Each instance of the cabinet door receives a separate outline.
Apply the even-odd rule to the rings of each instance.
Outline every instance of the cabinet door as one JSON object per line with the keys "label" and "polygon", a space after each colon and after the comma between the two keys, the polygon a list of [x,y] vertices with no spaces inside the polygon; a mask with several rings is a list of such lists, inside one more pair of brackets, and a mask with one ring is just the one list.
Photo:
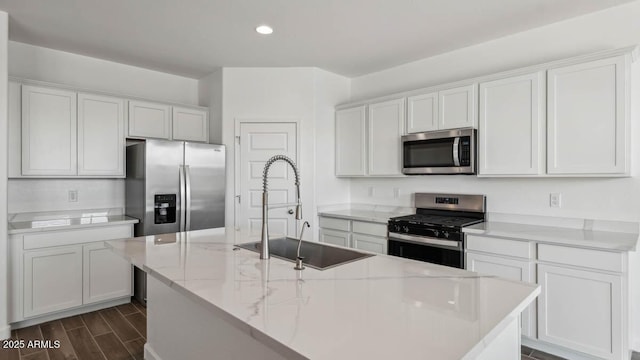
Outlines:
{"label": "cabinet door", "polygon": [[548,123],[547,158],[548,174],[628,174],[628,133],[628,116],[626,104],[628,93],[629,61],[626,55],[614,58],[607,59],[553,69],[548,72]]}
{"label": "cabinet door", "polygon": [[[467,270],[489,275],[501,277],[506,279],[531,283],[535,283],[533,268],[534,266],[531,262],[504,258],[500,257],[467,252],[466,257],[466,266]],[[522,335],[534,338],[536,337],[536,306],[534,302],[523,311],[521,315],[521,327]]]}
{"label": "cabinet door", "polygon": [[405,121],[404,112],[405,103],[403,99],[398,99],[369,105],[368,132],[368,174],[372,175],[391,176],[402,175],[401,161],[401,137],[403,133],[403,126]]}
{"label": "cabinet door", "polygon": [[78,175],[99,176],[124,176],[124,150],[125,146],[124,123],[124,100],[112,97],[79,93],[78,98]]}
{"label": "cabinet door", "polygon": [[76,131],[76,92],[25,85],[22,88],[22,175],[49,175],[54,176],[77,175]]}
{"label": "cabinet door", "polygon": [[83,250],[83,303],[88,304],[108,300],[129,296],[131,295],[131,265],[106,247],[102,241],[94,244],[83,245]]}
{"label": "cabinet door", "polygon": [[366,131],[365,123],[366,121],[366,110],[365,106],[360,106],[355,108],[336,111],[335,130],[335,140],[336,176],[360,176],[365,175],[366,151]]}
{"label": "cabinet door", "polygon": [[82,246],[68,246],[63,247],[29,251],[24,253],[24,314],[25,318],[71,308],[82,304]]}
{"label": "cabinet door", "polygon": [[623,342],[622,337],[622,330],[623,322],[621,313],[623,306],[621,280],[620,276],[599,273],[543,264],[538,264],[538,282],[542,287],[542,291],[539,297],[538,321],[539,325],[538,334],[539,339],[551,343],[567,347],[599,357],[606,359],[621,359]]}
{"label": "cabinet door", "polygon": [[204,142],[208,142],[208,112],[203,110],[179,107],[174,106],[172,110],[172,139],[177,140]]}
{"label": "cabinet door", "polygon": [[479,175],[523,175],[538,174],[544,172],[543,158],[540,154],[541,144],[544,138],[543,127],[545,122],[544,101],[544,72],[538,72],[530,74],[493,81],[480,84],[479,145]]}
{"label": "cabinet door", "polygon": [[135,137],[151,138],[170,139],[170,132],[171,112],[170,106],[161,104],[137,101],[129,101],[129,113],[128,136]]}
{"label": "cabinet door", "polygon": [[321,227],[320,232],[320,242],[324,242],[327,243],[341,246],[346,247],[351,247],[350,240],[350,234],[347,232],[338,231],[334,230],[322,229]]}
{"label": "cabinet door", "polygon": [[477,96],[476,91],[477,84],[471,85],[439,91],[439,129],[448,129],[466,127],[475,127],[476,123],[477,109]]}
{"label": "cabinet door", "polygon": [[9,81],[8,86],[8,160],[8,178],[20,177],[22,173],[21,168],[21,113],[22,109],[21,108],[21,84],[13,81]]}
{"label": "cabinet door", "polygon": [[407,133],[414,133],[434,130],[438,130],[438,92],[408,97],[407,102]]}
{"label": "cabinet door", "polygon": [[352,234],[353,243],[353,247],[357,249],[368,251],[381,254],[387,254],[387,239],[379,237],[371,236],[360,234]]}

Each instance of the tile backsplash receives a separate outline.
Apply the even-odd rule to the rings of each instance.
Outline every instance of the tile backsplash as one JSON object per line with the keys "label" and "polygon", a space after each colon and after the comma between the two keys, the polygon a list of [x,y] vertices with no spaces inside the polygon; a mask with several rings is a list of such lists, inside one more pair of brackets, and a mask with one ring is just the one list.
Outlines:
{"label": "tile backsplash", "polygon": [[[18,213],[86,209],[119,208],[125,208],[125,190],[124,179],[8,179],[8,212],[12,214]],[[76,201],[70,201],[70,193],[75,191]]]}

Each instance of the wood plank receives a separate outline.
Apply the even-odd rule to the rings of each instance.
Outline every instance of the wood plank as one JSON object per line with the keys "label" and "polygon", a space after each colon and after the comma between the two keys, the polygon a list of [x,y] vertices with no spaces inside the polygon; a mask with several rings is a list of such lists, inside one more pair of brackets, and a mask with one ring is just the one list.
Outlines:
{"label": "wood plank", "polygon": [[22,357],[22,360],[49,360],[46,350],[41,350],[41,348],[38,352],[27,355]]}
{"label": "wood plank", "polygon": [[144,338],[140,338],[127,342],[125,342],[124,345],[135,360],[144,360],[144,346],[146,342]]}
{"label": "wood plank", "polygon": [[19,360],[20,357],[18,349],[4,349],[0,348],[0,360]]}
{"label": "wood plank", "polygon": [[107,358],[109,360],[129,360],[133,357],[127,350],[117,337],[112,333],[107,333],[107,334],[96,336],[95,339],[98,345]]}
{"label": "wood plank", "polygon": [[83,360],[88,359],[94,360],[105,359],[104,355],[101,352],[91,335],[86,327],[81,327],[68,331],[67,332],[68,336],[78,358],[78,359]]}
{"label": "wood plank", "polygon": [[60,341],[60,347],[56,349],[54,348],[47,349],[50,360],[76,360],[77,357],[65,330],[60,321],[54,321],[39,325],[45,340],[56,341]]}
{"label": "wood plank", "polygon": [[[27,343],[32,340],[43,340],[42,334],[38,325],[34,325],[26,328],[18,329],[17,336],[18,334],[18,340],[23,340]],[[33,348],[29,348],[25,347],[25,348],[20,349],[20,354],[24,356],[30,354],[41,351],[41,349]]]}
{"label": "wood plank", "polygon": [[108,324],[113,330],[120,340],[123,342],[129,341],[141,337],[141,336],[127,320],[121,315],[119,311],[114,308],[111,308],[100,311],[100,313]]}
{"label": "wood plank", "polygon": [[83,314],[82,318],[91,334],[95,336],[101,335],[107,333],[112,332],[112,330],[105,321],[101,315],[97,312],[90,312],[92,313]]}
{"label": "wood plank", "polygon": [[132,302],[136,307],[139,311],[145,315],[146,315],[146,307],[136,300],[134,299]]}
{"label": "wood plank", "polygon": [[76,316],[61,319],[62,324],[64,327],[66,331],[81,327],[84,327],[85,325],[80,316],[76,314]]}
{"label": "wood plank", "polygon": [[123,304],[116,307],[120,312],[123,316],[124,316],[138,312],[138,309],[131,303],[126,303],[128,304]]}
{"label": "wood plank", "polygon": [[147,321],[145,316],[142,314],[138,312],[134,313],[125,317],[134,327],[142,336],[142,337],[146,339],[147,335],[146,328]]}

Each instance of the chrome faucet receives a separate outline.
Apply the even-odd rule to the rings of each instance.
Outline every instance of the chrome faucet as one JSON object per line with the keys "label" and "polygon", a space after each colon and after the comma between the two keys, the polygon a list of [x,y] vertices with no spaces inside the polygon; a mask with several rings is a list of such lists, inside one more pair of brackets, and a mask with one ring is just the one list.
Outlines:
{"label": "chrome faucet", "polygon": [[[286,156],[282,155],[275,155],[266,162],[263,172],[263,184],[262,207],[262,219],[261,242],[261,246],[260,259],[270,259],[268,224],[268,211],[271,209],[287,207],[296,205],[295,216],[296,220],[301,220],[302,218],[300,196],[300,189],[299,172],[294,162]],[[287,203],[272,205],[270,206],[268,202],[268,191],[267,182],[269,167],[275,162],[281,160],[287,162],[292,168],[294,172],[297,198],[297,203]]]}

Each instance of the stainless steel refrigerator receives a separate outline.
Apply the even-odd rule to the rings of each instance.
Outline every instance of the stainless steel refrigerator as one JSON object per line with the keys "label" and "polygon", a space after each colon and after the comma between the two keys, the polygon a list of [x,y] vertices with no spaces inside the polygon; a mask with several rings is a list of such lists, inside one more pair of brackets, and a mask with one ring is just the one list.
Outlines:
{"label": "stainless steel refrigerator", "polygon": [[[224,227],[225,201],[225,145],[219,145],[163,140],[147,140],[126,147],[126,179],[125,183],[126,215],[139,219],[139,223],[134,226],[134,236],[141,236],[220,227]],[[134,296],[143,303],[146,298],[146,274],[136,267],[134,281]]]}

